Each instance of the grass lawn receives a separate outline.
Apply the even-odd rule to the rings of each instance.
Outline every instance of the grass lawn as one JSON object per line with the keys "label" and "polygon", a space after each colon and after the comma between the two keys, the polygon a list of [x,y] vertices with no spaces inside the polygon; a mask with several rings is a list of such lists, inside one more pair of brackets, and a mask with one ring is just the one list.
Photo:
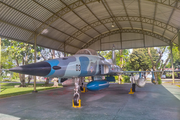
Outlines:
{"label": "grass lawn", "polygon": [[[13,87],[16,85],[20,85],[20,83],[1,83],[1,87],[0,98],[3,98],[7,97],[20,95],[28,93],[30,93],[34,90],[33,87],[23,87],[17,88]],[[51,88],[52,84],[47,86],[44,86],[44,84],[36,84],[36,87],[37,91],[47,90],[51,89],[55,89],[56,88],[52,87]],[[58,88],[62,87],[61,84]],[[32,85],[34,84],[29,84]]]}

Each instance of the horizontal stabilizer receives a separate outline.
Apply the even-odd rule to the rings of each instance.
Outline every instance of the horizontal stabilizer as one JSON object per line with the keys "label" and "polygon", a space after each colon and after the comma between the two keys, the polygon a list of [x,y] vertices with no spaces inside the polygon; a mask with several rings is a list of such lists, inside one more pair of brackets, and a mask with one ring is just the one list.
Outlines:
{"label": "horizontal stabilizer", "polygon": [[[122,71],[119,73],[143,73],[152,72],[150,73],[154,72],[152,73],[157,72],[163,72],[161,71]],[[179,70],[176,70],[173,72],[180,72]],[[166,72],[172,72],[174,71],[163,71]]]}

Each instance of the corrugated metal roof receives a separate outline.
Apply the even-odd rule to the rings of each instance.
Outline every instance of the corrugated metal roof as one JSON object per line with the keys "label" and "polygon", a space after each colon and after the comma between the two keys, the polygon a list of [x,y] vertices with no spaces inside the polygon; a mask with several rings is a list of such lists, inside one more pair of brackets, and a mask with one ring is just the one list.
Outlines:
{"label": "corrugated metal roof", "polygon": [[[54,0],[50,1],[34,0],[0,0],[0,36],[6,38],[17,40],[25,42],[34,43],[33,38],[35,33],[37,36],[37,45],[49,48],[71,53],[75,53],[82,48],[92,48],[96,50],[111,50],[113,43],[117,49],[157,46],[169,45],[171,41],[178,45],[177,34],[180,28],[180,1],[178,0],[115,0]],[[113,23],[115,27],[111,27]]]}

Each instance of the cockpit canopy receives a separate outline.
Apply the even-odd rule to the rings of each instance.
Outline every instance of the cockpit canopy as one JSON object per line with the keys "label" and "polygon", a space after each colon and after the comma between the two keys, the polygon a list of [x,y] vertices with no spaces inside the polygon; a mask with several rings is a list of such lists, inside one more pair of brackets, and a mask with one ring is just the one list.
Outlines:
{"label": "cockpit canopy", "polygon": [[96,51],[91,49],[83,49],[79,50],[76,54],[76,55],[79,54],[94,55],[98,55]]}

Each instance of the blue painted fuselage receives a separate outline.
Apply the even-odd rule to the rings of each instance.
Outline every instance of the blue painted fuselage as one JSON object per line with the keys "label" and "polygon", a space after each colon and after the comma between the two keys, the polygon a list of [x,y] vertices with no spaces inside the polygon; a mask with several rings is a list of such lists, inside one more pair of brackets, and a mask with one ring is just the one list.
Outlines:
{"label": "blue painted fuselage", "polygon": [[79,77],[105,75],[115,75],[119,72],[121,71],[120,67],[116,65],[113,65],[112,63],[105,59],[97,55],[90,55],[82,54],[80,55],[75,55],[67,57],[55,59],[50,60],[36,63],[31,64],[13,68],[10,69],[10,71],[16,72],[24,74],[40,76],[51,77],[68,78]]}

